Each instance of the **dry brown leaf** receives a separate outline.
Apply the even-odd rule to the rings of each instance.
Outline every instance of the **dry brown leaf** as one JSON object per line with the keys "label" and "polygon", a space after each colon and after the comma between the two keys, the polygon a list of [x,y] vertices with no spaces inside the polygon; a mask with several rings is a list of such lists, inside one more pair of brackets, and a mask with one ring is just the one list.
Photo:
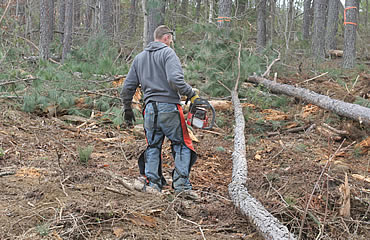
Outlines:
{"label": "dry brown leaf", "polygon": [[122,237],[124,233],[124,229],[123,229],[119,227],[113,227],[113,232],[117,238],[121,238]]}
{"label": "dry brown leaf", "polygon": [[352,177],[358,180],[365,181],[370,183],[370,178],[368,177],[363,176],[358,174],[352,174]]}
{"label": "dry brown leaf", "polygon": [[367,138],[360,142],[361,143],[356,144],[356,147],[361,149],[361,153],[363,154],[367,153],[370,149],[370,137],[367,137]]}
{"label": "dry brown leaf", "polygon": [[305,106],[304,105],[303,110],[302,117],[305,118],[310,115],[319,111],[321,109],[317,106],[312,104],[309,104]]}
{"label": "dry brown leaf", "polygon": [[256,109],[256,106],[254,104],[246,103],[242,103],[241,106],[244,107],[248,107],[254,109]]}
{"label": "dry brown leaf", "polygon": [[292,123],[288,123],[285,128],[288,129],[294,128],[298,126],[299,124],[296,122],[290,122]]}
{"label": "dry brown leaf", "polygon": [[359,143],[360,146],[363,147],[370,148],[370,137],[367,137],[367,138]]}
{"label": "dry brown leaf", "polygon": [[267,114],[269,114],[264,117],[265,120],[272,120],[279,121],[288,119],[288,115],[280,111],[279,111],[272,109],[266,109],[261,112]]}
{"label": "dry brown leaf", "polygon": [[[113,87],[117,87],[122,85],[125,80],[125,77],[122,76],[122,77],[112,82]],[[118,77],[120,76],[116,76],[114,77]]]}
{"label": "dry brown leaf", "polygon": [[156,223],[156,222],[155,218],[138,213],[135,213],[130,215],[129,214],[128,218],[132,223],[136,225],[141,226],[155,227]]}
{"label": "dry brown leaf", "polygon": [[62,239],[56,231],[54,230],[52,234],[55,240],[62,240]]}
{"label": "dry brown leaf", "polygon": [[39,170],[35,168],[30,168],[24,167],[26,168],[22,168],[17,171],[15,175],[16,176],[20,177],[24,177],[37,178],[41,176],[41,174]]}
{"label": "dry brown leaf", "polygon": [[261,160],[262,158],[262,156],[261,155],[257,153],[255,156],[256,161],[257,160]]}

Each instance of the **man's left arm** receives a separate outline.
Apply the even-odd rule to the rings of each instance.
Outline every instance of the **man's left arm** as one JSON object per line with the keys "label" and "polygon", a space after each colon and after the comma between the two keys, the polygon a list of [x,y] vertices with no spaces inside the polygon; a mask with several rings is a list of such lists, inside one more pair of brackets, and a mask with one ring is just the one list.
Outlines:
{"label": "man's left arm", "polygon": [[132,125],[135,120],[135,117],[131,106],[133,97],[139,84],[138,78],[135,67],[135,62],[134,62],[124,82],[124,85],[120,94],[123,105],[124,111],[124,118],[126,122],[128,125]]}
{"label": "man's left arm", "polygon": [[132,67],[131,67],[129,72],[124,82],[124,85],[121,91],[120,96],[125,110],[126,109],[131,109],[132,100],[137,88],[139,85],[138,77],[136,71],[134,63]]}

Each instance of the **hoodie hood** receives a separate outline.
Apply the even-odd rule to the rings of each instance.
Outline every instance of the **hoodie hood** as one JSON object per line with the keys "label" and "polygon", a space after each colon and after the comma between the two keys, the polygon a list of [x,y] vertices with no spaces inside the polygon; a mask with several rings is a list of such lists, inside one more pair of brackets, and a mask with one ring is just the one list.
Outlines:
{"label": "hoodie hood", "polygon": [[167,45],[161,42],[155,41],[151,42],[150,42],[145,49],[145,51],[149,51],[151,52],[156,51],[162,49],[169,46],[167,46]]}

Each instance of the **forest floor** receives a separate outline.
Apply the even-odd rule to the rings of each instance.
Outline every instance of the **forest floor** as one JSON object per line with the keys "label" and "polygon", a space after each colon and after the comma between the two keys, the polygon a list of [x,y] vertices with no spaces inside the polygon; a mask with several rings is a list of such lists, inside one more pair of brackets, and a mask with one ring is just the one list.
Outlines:
{"label": "forest floor", "polygon": [[[197,200],[188,200],[176,197],[170,187],[166,187],[160,196],[127,189],[119,179],[130,181],[140,178],[136,160],[146,146],[142,125],[137,125],[133,128],[115,128],[110,124],[96,121],[80,122],[63,121],[58,118],[20,112],[14,102],[2,100],[0,107],[0,239],[263,239],[252,225],[233,204],[228,194],[228,185],[231,181],[233,142],[233,110],[219,111],[216,116],[226,123],[209,131],[194,130],[194,134],[200,141],[194,144],[199,157],[192,170],[191,179],[195,191],[201,197]],[[292,99],[287,106],[287,111],[267,110],[257,105],[248,105],[250,113],[245,132],[247,145],[248,177],[247,187],[250,193],[297,236],[302,230],[302,239],[366,239],[370,234],[370,134],[369,127],[352,120],[343,118],[312,105]],[[314,74],[299,74],[278,79],[279,82],[305,87],[334,98],[351,102],[355,96],[365,96],[370,93],[369,73],[359,71],[356,85],[352,79],[341,78],[351,87],[346,89],[328,76],[324,76],[307,82]],[[165,176],[169,181],[173,165],[169,142],[165,141],[163,149],[163,167]],[[350,188],[350,216],[340,216],[340,210],[343,204],[343,192]],[[78,149],[93,146],[91,159],[81,163]],[[302,131],[288,131],[296,127],[305,127]],[[350,183],[345,186],[345,175]]]}

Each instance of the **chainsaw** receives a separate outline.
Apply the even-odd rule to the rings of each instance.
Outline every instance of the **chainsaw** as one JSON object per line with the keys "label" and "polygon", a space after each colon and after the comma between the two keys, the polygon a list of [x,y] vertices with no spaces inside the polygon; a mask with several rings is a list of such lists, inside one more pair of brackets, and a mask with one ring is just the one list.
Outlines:
{"label": "chainsaw", "polygon": [[[201,98],[197,98],[191,105],[187,116],[187,124],[189,125],[200,129],[209,130],[214,126],[216,114],[215,115],[215,110],[211,104],[206,100]],[[209,116],[209,113],[211,113],[211,116]]]}

